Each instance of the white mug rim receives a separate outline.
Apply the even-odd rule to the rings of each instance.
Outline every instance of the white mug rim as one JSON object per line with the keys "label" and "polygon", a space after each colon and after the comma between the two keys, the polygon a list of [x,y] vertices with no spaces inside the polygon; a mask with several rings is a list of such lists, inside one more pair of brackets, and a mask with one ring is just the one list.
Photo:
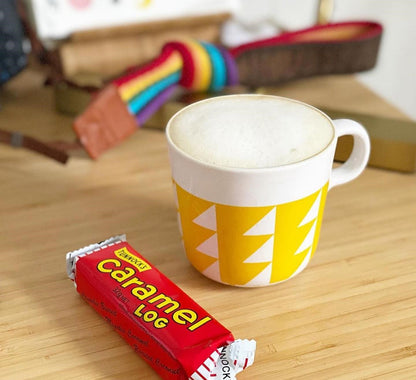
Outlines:
{"label": "white mug rim", "polygon": [[[309,161],[324,154],[331,146],[336,138],[335,127],[331,118],[322,111],[315,107],[307,103],[294,99],[281,96],[264,94],[234,94],[232,95],[228,95],[218,96],[198,101],[190,104],[175,113],[169,120],[166,127],[165,134],[169,145],[179,154],[199,165],[222,171],[236,173],[253,173],[271,172],[283,170],[289,170],[304,164]],[[295,103],[312,110],[317,113],[329,122],[332,130],[332,136],[327,145],[317,152],[312,155],[301,160],[290,163],[274,166],[253,168],[226,166],[207,162],[194,157],[177,146],[172,139],[170,135],[170,131],[175,120],[179,115],[203,103],[218,101],[224,98],[242,98],[240,97],[265,98],[269,98],[282,101]]]}

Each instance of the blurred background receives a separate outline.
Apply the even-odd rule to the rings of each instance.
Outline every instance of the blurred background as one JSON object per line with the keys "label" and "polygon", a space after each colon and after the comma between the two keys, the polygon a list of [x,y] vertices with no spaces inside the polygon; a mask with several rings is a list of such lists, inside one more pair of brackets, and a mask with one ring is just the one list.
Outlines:
{"label": "blurred background", "polygon": [[[380,22],[385,28],[377,65],[374,69],[366,73],[356,74],[360,81],[393,104],[413,119],[416,119],[416,46],[414,42],[416,38],[416,24],[414,20],[416,16],[416,0],[333,0],[331,14],[330,18],[331,22],[354,20],[372,20]],[[292,30],[307,27],[316,22],[319,1],[313,0],[258,0],[254,1],[246,0],[241,0],[241,7],[236,16],[243,24],[259,24],[269,21],[285,29]]]}
{"label": "blurred background", "polygon": [[[156,56],[164,42],[173,38],[189,36],[210,41],[220,41],[227,46],[234,46],[246,42],[271,36],[281,32],[299,29],[315,25],[318,21],[318,10],[325,6],[324,12],[327,22],[359,20],[379,21],[384,27],[384,33],[376,67],[368,72],[355,74],[360,81],[410,117],[416,120],[416,49],[414,43],[416,36],[416,1],[406,0],[266,0],[102,0],[2,0],[0,7],[0,40],[1,74],[0,83],[17,74],[26,64],[26,55],[31,50],[41,62],[55,68],[50,75],[50,80],[55,83],[63,78],[85,85],[100,86],[102,80],[118,74],[127,68],[149,60]],[[14,7],[23,15],[23,31],[11,23]],[[20,44],[15,44],[10,36],[25,40]],[[134,50],[132,46],[141,46]]]}

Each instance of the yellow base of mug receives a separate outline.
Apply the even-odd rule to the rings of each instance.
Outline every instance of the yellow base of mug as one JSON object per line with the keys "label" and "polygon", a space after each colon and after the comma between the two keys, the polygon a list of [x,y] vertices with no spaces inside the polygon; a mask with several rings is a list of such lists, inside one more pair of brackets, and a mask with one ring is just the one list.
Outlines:
{"label": "yellow base of mug", "polygon": [[177,200],[178,220],[187,257],[195,268],[210,279],[229,285],[248,287],[265,286],[280,283],[300,273],[310,261],[317,247],[325,202],[328,188],[328,182],[320,189],[307,197],[286,203],[262,207],[243,207],[218,204],[199,198],[186,191],[174,182]]}

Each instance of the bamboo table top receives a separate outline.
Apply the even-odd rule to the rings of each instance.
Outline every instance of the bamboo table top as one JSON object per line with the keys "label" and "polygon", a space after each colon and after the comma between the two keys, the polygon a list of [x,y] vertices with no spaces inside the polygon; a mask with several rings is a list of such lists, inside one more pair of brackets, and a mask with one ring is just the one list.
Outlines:
{"label": "bamboo table top", "polygon": [[[2,252],[0,256],[0,378],[8,379],[158,379],[153,371],[76,292],[65,271],[65,253],[120,233],[126,233],[130,244],[240,338],[253,338],[258,342],[254,365],[240,375],[238,379],[413,379],[416,372],[416,175],[369,168],[355,181],[332,190],[328,195],[318,250],[308,268],[295,278],[274,287],[250,289],[222,286],[203,277],[190,266],[182,250],[173,198],[165,137],[162,131],[141,129],[126,141],[94,162],[83,153],[76,153],[65,167],[31,152],[0,145],[0,203]],[[70,127],[71,117],[58,114],[53,109],[52,90],[42,86],[43,75],[28,70],[5,86],[1,93],[0,128],[21,131],[46,140],[75,139]],[[312,78],[279,87],[277,93],[317,104],[394,117],[405,117],[349,76]]]}

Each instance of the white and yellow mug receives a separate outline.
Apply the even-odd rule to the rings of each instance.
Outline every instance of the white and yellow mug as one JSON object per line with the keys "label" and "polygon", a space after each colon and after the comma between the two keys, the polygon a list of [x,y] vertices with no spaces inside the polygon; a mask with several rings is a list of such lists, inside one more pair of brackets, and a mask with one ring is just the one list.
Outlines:
{"label": "white and yellow mug", "polygon": [[[360,124],[351,120],[332,120],[326,115],[312,106],[293,100],[279,97],[262,95],[233,95],[214,98],[195,103],[179,111],[169,122],[166,129],[180,230],[188,259],[199,272],[211,279],[225,284],[249,287],[272,285],[286,280],[301,272],[310,261],[317,247],[327,190],[356,178],[364,169],[368,161],[370,146],[368,134]],[[296,146],[296,138],[279,145],[287,157],[290,163],[262,164],[263,152],[256,144],[273,145],[273,138],[279,143],[293,132],[300,141],[300,146]],[[333,169],[333,160],[338,137],[351,134],[354,139],[354,147],[348,161]],[[277,117],[276,125],[283,124],[282,135],[270,136],[258,129],[260,124],[272,124]],[[231,157],[231,163],[227,157],[220,163],[213,161],[209,155],[213,149],[221,154],[221,149]],[[321,136],[319,128],[326,131],[314,151],[309,149],[317,134]],[[206,135],[207,131],[214,130],[220,123],[221,137],[215,131],[213,136]],[[245,157],[254,152],[254,163],[244,164]],[[236,162],[232,159],[238,155],[238,139],[244,142]],[[297,159],[289,156],[297,150],[301,154]],[[192,151],[192,147],[202,150],[202,156]],[[234,132],[227,127],[239,125]],[[308,151],[306,157],[302,157],[302,150]],[[244,135],[253,125],[254,131]],[[243,139],[254,141],[252,145]],[[218,139],[227,141],[223,145]]]}

